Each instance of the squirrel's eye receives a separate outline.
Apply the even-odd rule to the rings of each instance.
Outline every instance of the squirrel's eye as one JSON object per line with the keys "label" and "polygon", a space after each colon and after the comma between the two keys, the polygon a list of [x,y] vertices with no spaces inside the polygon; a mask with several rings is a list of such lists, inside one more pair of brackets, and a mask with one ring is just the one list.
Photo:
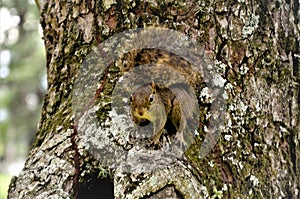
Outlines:
{"label": "squirrel's eye", "polygon": [[129,99],[131,103],[132,101],[133,103],[133,97],[131,95]]}
{"label": "squirrel's eye", "polygon": [[149,102],[152,103],[154,100],[154,95],[152,93],[149,98]]}

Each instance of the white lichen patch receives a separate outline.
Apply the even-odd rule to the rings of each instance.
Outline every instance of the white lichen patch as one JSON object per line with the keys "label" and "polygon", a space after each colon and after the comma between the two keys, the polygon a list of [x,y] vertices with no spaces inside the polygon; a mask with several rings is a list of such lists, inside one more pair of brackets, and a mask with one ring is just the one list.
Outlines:
{"label": "white lichen patch", "polygon": [[202,185],[200,187],[200,191],[203,193],[205,198],[208,198],[209,197],[209,193],[208,192],[207,187],[206,187]]}
{"label": "white lichen patch", "polygon": [[[120,144],[125,144],[127,139],[127,133],[123,133],[127,130],[124,128],[122,129],[114,124],[116,123],[106,120],[100,125],[93,108],[91,109],[85,112],[87,113],[80,119],[78,127],[78,135],[80,139],[78,146],[79,148],[83,148],[87,150],[104,165],[113,167],[118,165],[120,163],[117,161],[122,161],[122,156],[124,156],[124,152]],[[119,118],[118,123],[119,125],[124,126],[124,121]],[[114,111],[110,112],[110,116],[118,115]],[[109,126],[105,125],[109,124]]]}
{"label": "white lichen patch", "polygon": [[257,112],[261,111],[262,110],[259,102],[257,102],[259,101],[255,102],[255,108]]}
{"label": "white lichen patch", "polygon": [[222,95],[223,99],[225,99],[225,100],[229,99],[228,93],[225,91],[224,92]]}
{"label": "white lichen patch", "polygon": [[237,141],[237,147],[240,148],[241,148],[241,143],[238,139]]}
{"label": "white lichen patch", "polygon": [[239,164],[239,168],[242,169],[244,168],[244,164],[243,166],[242,162],[239,161],[238,164]]}
{"label": "white lichen patch", "polygon": [[212,199],[218,198],[222,198],[223,196],[223,191],[221,190],[217,190],[216,186],[214,186],[213,189],[214,195],[211,196]]}
{"label": "white lichen patch", "polygon": [[222,73],[220,74],[225,74],[226,69],[227,65],[224,63],[220,61],[216,60],[215,62],[215,66],[216,66],[218,72]]}
{"label": "white lichen patch", "polygon": [[210,167],[214,167],[214,165],[213,161],[209,161],[208,163]]}
{"label": "white lichen patch", "polygon": [[245,168],[244,167],[241,161],[238,160],[236,156],[236,151],[234,151],[232,155],[234,156],[224,157],[223,156],[223,160],[230,160],[231,161],[233,165],[237,166],[241,169]]}
{"label": "white lichen patch", "polygon": [[262,144],[256,143],[254,143],[254,147],[257,147],[261,145]]}
{"label": "white lichen patch", "polygon": [[[235,123],[240,126],[244,124],[245,122],[245,115],[247,114],[248,106],[243,101],[239,100],[240,101],[234,101],[228,106],[230,111],[232,112],[231,115],[232,118]],[[241,127],[239,130],[242,133],[246,132],[245,131],[245,129]]]}
{"label": "white lichen patch", "polygon": [[225,79],[219,74],[215,74],[212,81],[214,85],[220,87],[224,87],[225,82],[226,84],[226,79]]}
{"label": "white lichen patch", "polygon": [[243,103],[245,102],[241,101],[237,108],[240,110],[241,110],[241,115],[245,115],[246,113],[247,108],[248,110],[248,106]]}
{"label": "white lichen patch", "polygon": [[122,100],[124,103],[128,103],[128,98],[122,98]]}
{"label": "white lichen patch", "polygon": [[245,75],[249,70],[249,69],[246,64],[243,64],[240,69],[240,73],[243,75]]}
{"label": "white lichen patch", "polygon": [[233,89],[233,85],[231,83],[227,83],[225,87],[226,90],[232,90]]}
{"label": "white lichen patch", "polygon": [[107,1],[103,1],[104,9],[107,10],[111,7],[112,4],[116,4],[116,0],[105,0]]}
{"label": "white lichen patch", "polygon": [[[116,135],[117,133],[119,136],[121,132],[126,140],[127,135],[126,129],[131,128],[133,128],[133,123],[130,118],[129,115],[121,114],[119,114],[115,111],[117,110],[113,108],[110,112],[109,110],[109,117],[112,118],[112,122],[113,120],[111,127],[112,133]],[[125,112],[129,113],[130,111],[128,110]]]}
{"label": "white lichen patch", "polygon": [[231,163],[237,166],[240,166],[241,164],[240,160],[239,162],[236,156],[233,157],[227,158],[233,162]]}
{"label": "white lichen patch", "polygon": [[259,20],[259,15],[256,15],[252,14],[248,19],[244,21],[244,25],[242,31],[242,36],[243,38],[247,38],[251,35],[252,35],[254,31],[258,28]]}
{"label": "white lichen patch", "polygon": [[230,128],[232,127],[232,120],[229,114],[227,112],[226,117],[227,127]]}
{"label": "white lichen patch", "polygon": [[259,183],[259,181],[257,177],[253,175],[250,176],[250,181],[252,182],[253,186],[257,186]]}
{"label": "white lichen patch", "polygon": [[[172,185],[178,192],[182,194],[184,198],[189,198],[194,199],[203,198],[203,196],[209,196],[206,187],[200,184],[189,169],[182,163],[178,161],[168,167],[162,169],[156,170],[151,173],[146,173],[138,176],[143,179],[130,193],[126,195],[126,198],[144,198],[144,197],[157,192],[167,185]],[[124,173],[117,168],[114,180],[114,184],[118,185],[119,184],[128,185],[129,187],[131,181],[136,181],[136,174],[124,175],[118,175],[119,172]],[[117,187],[115,190],[115,198],[123,198],[124,192],[125,187]],[[134,187],[130,187],[131,189]]]}
{"label": "white lichen patch", "polygon": [[211,93],[208,87],[204,87],[206,88],[203,88],[200,94],[200,98],[202,102],[206,103],[210,103],[212,102],[212,98]]}
{"label": "white lichen patch", "polygon": [[207,133],[209,132],[209,130],[207,126],[205,124],[204,128],[204,132]]}
{"label": "white lichen patch", "polygon": [[228,189],[228,188],[227,184],[223,184],[222,191],[227,191]]}
{"label": "white lichen patch", "polygon": [[232,137],[232,135],[225,135],[224,138],[226,141],[230,141]]}

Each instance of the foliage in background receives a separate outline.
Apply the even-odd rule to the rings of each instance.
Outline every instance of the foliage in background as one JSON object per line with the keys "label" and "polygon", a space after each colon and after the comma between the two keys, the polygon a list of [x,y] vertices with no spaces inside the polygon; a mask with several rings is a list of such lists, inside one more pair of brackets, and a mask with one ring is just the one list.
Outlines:
{"label": "foliage in background", "polygon": [[11,177],[12,176],[0,174],[0,199],[6,199],[7,197],[7,189],[9,185]]}
{"label": "foliage in background", "polygon": [[23,166],[22,164],[27,155],[28,151],[36,130],[43,96],[46,90],[45,63],[45,52],[42,39],[39,33],[39,12],[33,0],[2,0],[0,10],[0,65],[0,122],[0,173],[10,172],[10,174],[17,174],[17,171]]}

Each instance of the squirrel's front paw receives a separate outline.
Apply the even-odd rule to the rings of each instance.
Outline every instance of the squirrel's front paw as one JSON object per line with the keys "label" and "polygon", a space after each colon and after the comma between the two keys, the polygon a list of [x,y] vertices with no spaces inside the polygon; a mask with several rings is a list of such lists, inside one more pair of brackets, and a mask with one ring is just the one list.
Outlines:
{"label": "squirrel's front paw", "polygon": [[159,137],[154,137],[152,138],[151,138],[149,143],[147,145],[148,149],[149,148],[159,149],[162,148],[162,144],[159,140]]}

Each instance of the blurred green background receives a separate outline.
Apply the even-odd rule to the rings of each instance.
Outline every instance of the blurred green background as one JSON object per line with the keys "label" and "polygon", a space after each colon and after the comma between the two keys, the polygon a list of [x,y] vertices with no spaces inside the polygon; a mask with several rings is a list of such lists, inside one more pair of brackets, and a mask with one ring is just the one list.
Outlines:
{"label": "blurred green background", "polygon": [[9,183],[12,175],[17,175],[22,169],[32,141],[36,131],[39,118],[42,100],[47,88],[47,84],[45,70],[45,52],[42,37],[42,30],[39,24],[39,12],[34,0],[1,0],[0,7],[0,199],[6,198]]}

